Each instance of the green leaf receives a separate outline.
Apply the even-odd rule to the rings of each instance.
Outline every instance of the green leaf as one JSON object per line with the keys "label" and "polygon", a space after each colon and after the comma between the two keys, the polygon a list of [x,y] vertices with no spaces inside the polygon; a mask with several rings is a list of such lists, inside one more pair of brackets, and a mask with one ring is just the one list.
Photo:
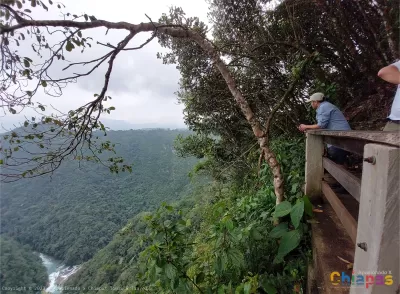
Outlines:
{"label": "green leaf", "polygon": [[288,230],[288,223],[286,222],[282,222],[284,223],[281,223],[277,226],[272,229],[269,235],[272,238],[279,238],[283,236]]}
{"label": "green leaf", "polygon": [[296,192],[299,185],[298,183],[294,183],[292,186],[291,193],[295,193]]}
{"label": "green leaf", "polygon": [[284,256],[279,254],[274,258],[273,262],[274,264],[278,264],[284,262]]}
{"label": "green leaf", "polygon": [[26,67],[30,67],[30,63],[25,57],[24,62],[24,66]]}
{"label": "green leaf", "polygon": [[166,220],[164,221],[164,225],[166,228],[170,228],[172,223],[171,220]]}
{"label": "green leaf", "polygon": [[[243,253],[239,250],[235,248],[231,249],[230,248],[227,252],[227,259],[228,257],[230,261],[235,267],[239,267],[243,265],[244,263],[244,258]],[[225,257],[224,254],[221,256]]]}
{"label": "green leaf", "polygon": [[44,79],[43,81],[42,79],[41,84],[43,87],[47,87],[47,83]]}
{"label": "green leaf", "polygon": [[81,31],[77,31],[79,32],[77,33],[79,37],[82,37],[82,32]]}
{"label": "green leaf", "polygon": [[68,52],[73,51],[71,50],[75,48],[75,47],[72,42],[68,41],[66,45],[66,49]]}
{"label": "green leaf", "polygon": [[258,229],[256,229],[256,228],[252,230],[251,233],[252,238],[257,241],[262,239],[262,236]]}
{"label": "green leaf", "polygon": [[196,277],[196,283],[202,283],[204,280],[205,276],[204,272],[199,273]]}
{"label": "green leaf", "polygon": [[3,159],[0,159],[0,164],[3,164]]}
{"label": "green leaf", "polygon": [[270,284],[264,284],[264,283],[261,285],[264,291],[268,294],[277,294],[277,291],[275,287],[274,287]]}
{"label": "green leaf", "polygon": [[285,216],[290,213],[292,207],[291,206],[290,202],[286,201],[284,201],[282,202],[276,206],[274,214],[274,217],[281,217]]}
{"label": "green leaf", "polygon": [[288,232],[283,235],[280,243],[278,251],[278,255],[282,256],[283,257],[293,250],[299,245],[301,238],[301,232],[298,230],[293,230]]}
{"label": "green leaf", "polygon": [[249,282],[245,284],[244,287],[244,294],[250,294],[251,286],[251,285]]}
{"label": "green leaf", "polygon": [[304,204],[304,209],[307,215],[310,215],[308,216],[313,217],[313,207],[308,197],[308,196],[305,195],[303,198]]}
{"label": "green leaf", "polygon": [[299,225],[304,213],[304,201],[300,199],[299,200],[293,207],[290,213],[291,221],[295,228],[298,228]]}
{"label": "green leaf", "polygon": [[176,275],[176,270],[174,266],[170,263],[167,263],[164,268],[164,270],[166,274],[166,276],[170,279],[174,279]]}
{"label": "green leaf", "polygon": [[115,108],[116,107],[112,106],[108,109],[111,110],[115,110]]}

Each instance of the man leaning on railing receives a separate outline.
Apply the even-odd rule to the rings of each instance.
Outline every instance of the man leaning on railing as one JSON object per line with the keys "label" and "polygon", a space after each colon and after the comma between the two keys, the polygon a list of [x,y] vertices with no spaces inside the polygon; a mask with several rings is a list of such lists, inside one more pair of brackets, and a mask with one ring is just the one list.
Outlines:
{"label": "man leaning on railing", "polygon": [[[298,129],[303,132],[307,130],[315,129],[340,130],[351,130],[350,126],[348,122],[342,112],[334,105],[326,101],[323,93],[316,93],[311,95],[309,99],[305,102],[311,102],[312,108],[316,110],[316,114],[317,124],[309,125],[303,124],[299,125]],[[327,150],[328,158],[335,162],[339,164],[343,164],[345,163],[348,152],[344,150],[331,145],[327,145]]]}
{"label": "man leaning on railing", "polygon": [[397,85],[397,90],[392,105],[391,112],[387,119],[388,121],[383,131],[400,131],[400,61],[396,62],[383,68],[378,72],[378,76],[384,80],[390,83]]}

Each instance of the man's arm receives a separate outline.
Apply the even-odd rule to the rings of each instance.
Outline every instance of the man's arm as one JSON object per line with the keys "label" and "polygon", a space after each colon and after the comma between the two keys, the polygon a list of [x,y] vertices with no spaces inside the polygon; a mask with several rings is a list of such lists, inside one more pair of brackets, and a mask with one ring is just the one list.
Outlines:
{"label": "man's arm", "polygon": [[378,72],[378,76],[382,79],[388,82],[395,84],[400,84],[400,71],[398,67],[397,68],[397,64],[395,65],[392,64],[383,68]]}
{"label": "man's arm", "polygon": [[318,124],[310,125],[301,124],[298,128],[300,131],[306,131],[308,129],[319,129],[321,128]]}

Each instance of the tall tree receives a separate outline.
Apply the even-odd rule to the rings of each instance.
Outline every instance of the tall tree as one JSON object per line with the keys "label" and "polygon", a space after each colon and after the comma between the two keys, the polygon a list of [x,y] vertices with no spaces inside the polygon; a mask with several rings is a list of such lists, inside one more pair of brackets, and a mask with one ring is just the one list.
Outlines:
{"label": "tall tree", "polygon": [[[90,151],[93,147],[92,141],[93,129],[100,128],[105,129],[98,120],[102,112],[113,110],[103,106],[103,101],[107,99],[107,90],[115,59],[120,52],[126,50],[133,50],[141,48],[153,38],[158,35],[163,42],[168,42],[168,38],[188,39],[196,43],[205,53],[224,79],[233,97],[265,152],[265,158],[273,170],[275,181],[277,199],[283,199],[282,178],[279,165],[273,153],[267,149],[265,138],[266,134],[248,102],[237,85],[229,69],[222,60],[218,51],[213,44],[205,35],[205,26],[196,19],[189,19],[184,22],[183,11],[176,9],[171,11],[171,18],[164,17],[160,23],[151,22],[138,24],[123,22],[115,23],[97,19],[93,16],[84,15],[86,22],[76,21],[79,16],[72,16],[73,20],[33,20],[26,15],[31,11],[25,8],[27,4],[12,0],[0,5],[4,15],[4,21],[1,28],[2,39],[1,46],[3,57],[2,77],[3,81],[3,94],[1,98],[4,106],[8,107],[11,113],[15,112],[15,107],[28,106],[32,104],[31,98],[40,86],[51,87],[61,90],[62,85],[90,73],[103,62],[108,61],[108,68],[105,74],[105,82],[100,94],[96,95],[95,99],[63,118],[46,118],[45,122],[54,123],[58,128],[57,135],[63,135],[65,130],[69,130],[67,139],[68,143],[63,142],[56,152],[51,151],[43,155],[23,162],[28,163],[36,161],[37,165],[30,169],[30,173],[7,173],[4,177],[24,177],[32,175],[46,173],[59,166],[63,159],[73,153],[77,156],[77,150],[82,143],[88,142]],[[59,79],[52,79],[48,70],[56,58],[63,58],[64,50],[71,51],[77,46],[85,46],[89,42],[82,35],[82,31],[97,27],[105,27],[109,29],[120,29],[128,31],[126,37],[116,45],[106,44],[110,48],[110,52],[96,59],[84,62],[70,63],[66,68],[83,64],[94,64],[93,68],[85,74],[76,74]],[[19,46],[19,40],[24,38],[20,31],[25,28],[29,28],[31,34],[36,36],[38,42],[37,47],[33,45],[33,49],[40,57],[42,52],[48,50],[51,57],[39,66],[34,64],[31,58],[19,56],[17,51],[12,49],[13,42]],[[44,31],[39,28],[55,27],[64,34],[65,39],[55,46],[48,44]],[[135,48],[129,48],[128,44],[138,33],[152,31],[154,35],[145,43]],[[22,164],[11,160],[12,150],[18,151],[17,147],[5,148],[6,156],[5,165],[13,166]],[[22,82],[27,79],[32,80],[36,84],[33,91],[27,91]],[[18,134],[12,133],[9,143],[23,144]],[[41,0],[31,0],[31,7],[40,6],[47,10],[47,6]],[[49,131],[43,130],[38,140],[43,140],[43,134]],[[45,108],[39,103],[38,108]],[[36,139],[33,136],[25,139]],[[105,147],[101,146],[99,151]]]}
{"label": "tall tree", "polygon": [[[14,113],[21,108],[29,106],[44,111],[45,105],[31,102],[39,87],[44,87],[47,93],[58,96],[68,83],[90,74],[103,64],[108,64],[102,89],[92,101],[66,114],[43,117],[41,123],[50,123],[50,128],[43,128],[38,122],[26,121],[24,125],[35,130],[32,134],[22,136],[16,133],[9,134],[2,162],[7,168],[2,170],[3,179],[10,180],[52,172],[67,157],[72,156],[77,159],[99,160],[96,153],[114,149],[110,142],[97,143],[95,129],[106,130],[99,118],[102,113],[113,111],[115,107],[105,107],[104,102],[109,99],[108,87],[116,57],[122,52],[141,49],[157,37],[162,46],[170,48],[170,53],[162,57],[166,63],[177,63],[182,75],[180,97],[186,108],[186,121],[194,130],[220,136],[227,146],[231,141],[233,157],[238,157],[243,150],[243,137],[258,142],[265,159],[274,172],[276,194],[279,203],[283,196],[283,186],[279,163],[267,145],[273,115],[277,118],[271,131],[293,132],[295,124],[308,116],[302,100],[310,90],[324,90],[343,106],[350,99],[359,102],[375,91],[376,85],[371,85],[371,78],[380,66],[396,58],[398,39],[398,24],[395,17],[399,7],[388,1],[301,1],[288,0],[273,2],[262,0],[210,0],[211,18],[214,27],[212,40],[207,36],[208,28],[196,18],[187,18],[181,9],[175,8],[155,22],[150,19],[147,23],[110,22],[85,14],[80,16],[66,13],[63,20],[35,20],[29,16],[31,7],[49,9],[42,0],[21,1],[7,0],[1,4],[2,91],[0,98],[3,107]],[[88,30],[101,27],[110,30],[126,31],[126,36],[117,44],[97,43],[109,49],[108,53],[92,60],[69,62],[64,57],[65,53],[80,48],[84,51],[94,43]],[[29,35],[33,38],[32,48],[34,56],[20,56],[16,49]],[[139,46],[131,48],[130,43],[139,32],[152,32],[151,38]],[[27,143],[37,144],[38,148],[34,155],[18,157],[18,152]],[[108,163],[112,171],[131,169],[119,158],[112,158]],[[52,70],[57,62],[64,64],[65,76],[54,77]],[[87,72],[67,74],[79,66],[91,66]],[[306,66],[306,80],[296,86]],[[59,41],[50,43],[49,34],[59,36]],[[45,51],[51,56],[43,59]],[[41,64],[35,60],[43,58]],[[63,4],[56,4],[61,10]]]}

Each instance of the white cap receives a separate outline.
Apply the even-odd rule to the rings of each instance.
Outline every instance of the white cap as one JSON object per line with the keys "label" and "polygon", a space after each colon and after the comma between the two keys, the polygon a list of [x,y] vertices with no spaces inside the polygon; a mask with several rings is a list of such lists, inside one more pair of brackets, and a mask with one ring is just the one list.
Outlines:
{"label": "white cap", "polygon": [[317,101],[322,101],[324,97],[324,94],[322,93],[314,93],[314,94],[310,96],[310,98],[306,100],[306,102]]}

